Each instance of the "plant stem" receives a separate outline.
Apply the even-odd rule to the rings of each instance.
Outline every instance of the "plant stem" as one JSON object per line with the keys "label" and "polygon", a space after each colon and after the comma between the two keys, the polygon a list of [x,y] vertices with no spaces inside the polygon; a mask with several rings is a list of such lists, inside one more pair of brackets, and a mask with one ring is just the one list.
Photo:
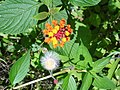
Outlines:
{"label": "plant stem", "polygon": [[[19,86],[13,87],[13,89],[18,89],[25,86],[38,82],[52,77],[52,75],[47,75],[49,76],[46,76],[42,78],[37,79],[29,82],[21,85]],[[53,76],[56,76],[70,71],[70,69],[66,69],[64,70],[53,74]],[[81,70],[78,72],[86,72],[86,70]]]}

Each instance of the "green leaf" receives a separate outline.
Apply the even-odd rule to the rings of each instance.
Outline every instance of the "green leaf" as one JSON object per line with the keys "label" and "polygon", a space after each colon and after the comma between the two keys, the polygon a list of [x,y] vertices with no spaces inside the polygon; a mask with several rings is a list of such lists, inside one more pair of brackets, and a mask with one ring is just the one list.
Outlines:
{"label": "green leaf", "polygon": [[61,0],[56,0],[58,1],[54,0],[42,0],[40,1],[49,7],[55,7],[62,4]]}
{"label": "green leaf", "polygon": [[76,64],[79,65],[86,68],[86,67],[88,64],[88,63],[92,65],[92,58],[88,50],[84,45],[82,41],[81,40],[81,44],[78,49],[79,53],[78,52],[79,58],[75,58],[79,60],[80,61]]}
{"label": "green leaf", "polygon": [[[70,59],[70,57],[73,58],[72,56],[75,56],[73,54],[77,54],[76,53],[77,50],[75,49],[80,45],[76,45],[74,46],[75,43],[74,43],[76,39],[74,36],[74,39],[70,40],[70,41],[65,43],[64,47],[60,48],[62,47],[59,47],[55,48],[55,49],[51,47],[53,49],[61,55],[68,56]],[[71,53],[73,52],[73,53],[72,55]],[[71,49],[74,48],[73,50]]]}
{"label": "green leaf", "polygon": [[110,78],[111,79],[118,65],[120,61],[119,57],[117,60],[116,58],[116,60],[112,65],[108,72],[108,78]]}
{"label": "green leaf", "polygon": [[70,0],[70,1],[73,5],[80,6],[93,6],[98,4],[101,0]]}
{"label": "green leaf", "polygon": [[50,9],[49,13],[53,15],[54,14],[58,13],[62,7],[58,7]]}
{"label": "green leaf", "polygon": [[104,76],[103,77],[97,76],[94,81],[93,84],[94,86],[99,88],[102,89],[111,89],[113,90],[117,87],[115,85],[111,80]]}
{"label": "green leaf", "polygon": [[78,31],[79,29],[78,34],[78,38],[82,38],[81,39],[83,43],[86,47],[89,47],[91,40],[91,35],[92,37],[91,32],[89,28],[90,27],[79,27]]}
{"label": "green leaf", "polygon": [[69,18],[68,17],[68,16],[65,10],[63,10],[53,15],[53,19],[57,20],[58,21],[59,21],[64,18],[65,19]]}
{"label": "green leaf", "polygon": [[111,56],[107,57],[97,60],[93,65],[93,67],[92,71],[97,73],[101,71],[109,62],[111,58]]}
{"label": "green leaf", "polygon": [[10,70],[9,77],[9,79],[12,85],[16,85],[15,84],[20,82],[26,75],[29,70],[30,62],[30,49],[26,54],[17,60],[13,65]]}
{"label": "green leaf", "polygon": [[87,72],[84,77],[82,81],[82,86],[81,84],[80,90],[89,90],[90,85],[91,87],[92,81],[92,75],[91,74]]}
{"label": "green leaf", "polygon": [[120,77],[120,67],[116,72],[116,76]]}
{"label": "green leaf", "polygon": [[48,6],[50,5],[48,4],[51,4],[53,0],[41,0],[41,2]]}
{"label": "green leaf", "polygon": [[36,20],[35,21],[32,17],[37,13],[37,7],[38,3],[32,0],[6,0],[1,4],[0,5],[0,32],[10,34],[17,34],[22,33],[28,31],[28,29],[37,23]]}
{"label": "green leaf", "polygon": [[[100,27],[99,26],[101,23],[101,19],[99,15],[94,13],[91,13],[91,16],[89,18],[89,23],[92,25],[96,27]],[[93,21],[95,22],[92,22]]]}
{"label": "green leaf", "polygon": [[75,70],[71,70],[70,73],[72,75],[78,79],[78,81],[82,80],[82,73],[78,72]]}
{"label": "green leaf", "polygon": [[60,4],[63,4],[61,0],[57,0],[56,2],[56,0],[52,0],[54,8],[56,6],[62,5]]}
{"label": "green leaf", "polygon": [[49,15],[49,13],[47,12],[42,12],[34,16],[35,19],[40,20],[46,19]]}
{"label": "green leaf", "polygon": [[120,1],[118,0],[116,0],[115,5],[116,7],[120,9]]}
{"label": "green leaf", "polygon": [[77,90],[76,82],[75,81],[73,77],[71,76],[73,75],[68,74],[70,75],[66,76],[63,82],[62,87],[63,90]]}
{"label": "green leaf", "polygon": [[75,30],[78,30],[80,26],[83,27],[87,27],[84,23],[76,21],[75,22]]}

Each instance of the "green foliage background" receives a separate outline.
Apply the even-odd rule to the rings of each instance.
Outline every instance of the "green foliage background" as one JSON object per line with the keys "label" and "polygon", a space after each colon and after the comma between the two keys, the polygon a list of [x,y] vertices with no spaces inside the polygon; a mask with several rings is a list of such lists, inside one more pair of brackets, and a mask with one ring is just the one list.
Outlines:
{"label": "green foliage background", "polygon": [[[60,82],[55,86],[52,79],[45,80],[25,87],[20,88],[22,89],[28,89],[49,90],[47,89],[54,90],[97,90],[101,89],[120,90],[120,64],[119,66],[120,58],[120,0],[1,0],[0,3],[0,89],[9,89],[16,85],[20,85],[27,82],[49,75],[48,71],[44,70],[41,65],[40,61],[40,57],[43,55],[42,50],[45,46],[48,50],[52,50],[58,53],[61,59],[60,69],[58,69],[53,73],[60,72],[65,69],[70,69],[65,73],[54,77]],[[50,45],[43,43],[44,37],[42,31],[45,27],[45,22],[51,23],[51,21],[55,19],[55,20],[59,21],[63,18],[66,20],[68,24],[70,24],[73,30],[73,34],[71,36],[71,40],[65,44],[63,48],[60,47],[54,48]],[[23,53],[28,52],[25,54]]]}

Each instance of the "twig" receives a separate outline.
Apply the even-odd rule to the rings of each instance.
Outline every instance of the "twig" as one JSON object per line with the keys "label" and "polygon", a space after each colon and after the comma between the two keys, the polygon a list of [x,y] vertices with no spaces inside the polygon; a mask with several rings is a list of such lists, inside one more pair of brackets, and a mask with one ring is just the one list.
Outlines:
{"label": "twig", "polygon": [[0,58],[0,63],[1,61],[4,62],[6,64],[7,64],[6,61]]}
{"label": "twig", "polygon": [[[52,75],[48,75],[48,76],[42,78],[38,78],[40,79],[34,80],[29,82],[16,87],[13,87],[13,89],[17,89],[31,84],[44,80],[52,77]],[[66,69],[64,70],[53,74],[53,76],[55,76],[71,71],[68,69]],[[78,72],[86,72],[86,70],[81,70]]]}
{"label": "twig", "polygon": [[[17,89],[23,87],[34,83],[37,82],[47,79],[53,77],[50,75],[47,76],[42,78],[40,78],[36,80],[31,81],[27,83],[21,85],[13,88],[13,89]],[[53,76],[56,76],[60,74],[66,73],[68,70],[66,70],[53,74]]]}

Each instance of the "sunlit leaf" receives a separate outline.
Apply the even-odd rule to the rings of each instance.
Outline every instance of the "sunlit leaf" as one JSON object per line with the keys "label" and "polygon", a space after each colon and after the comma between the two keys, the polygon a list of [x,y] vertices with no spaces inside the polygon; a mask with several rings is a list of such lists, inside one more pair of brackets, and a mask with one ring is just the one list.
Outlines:
{"label": "sunlit leaf", "polygon": [[92,71],[96,72],[96,73],[101,71],[109,62],[111,58],[111,56],[108,57],[107,57],[97,60],[93,65],[93,70]]}
{"label": "sunlit leaf", "polygon": [[110,89],[114,90],[116,86],[115,85],[111,80],[104,76],[104,77],[97,76],[94,81],[93,84],[94,86],[99,88],[102,89]]}
{"label": "sunlit leaf", "polygon": [[29,72],[30,60],[30,49],[26,54],[17,60],[13,65],[10,70],[9,77],[9,79],[12,85],[16,85],[15,84],[20,82],[27,74],[28,70]]}
{"label": "sunlit leaf", "polygon": [[73,5],[80,6],[93,6],[98,4],[101,0],[70,0],[70,1]]}
{"label": "sunlit leaf", "polygon": [[[112,65],[110,69],[108,71],[108,78],[110,78],[111,79],[114,74],[115,70],[117,67],[120,61],[119,57],[117,60],[116,58],[116,60]],[[120,69],[118,74],[119,76],[120,74]]]}
{"label": "sunlit leaf", "polygon": [[73,75],[70,75],[66,76],[63,82],[62,87],[63,90],[77,90],[77,88],[75,80],[72,76]]}
{"label": "sunlit leaf", "polygon": [[80,90],[89,90],[90,87],[92,83],[92,75],[90,73],[86,73],[82,81],[82,86],[81,84]]}
{"label": "sunlit leaf", "polygon": [[79,53],[78,52],[79,58],[78,57],[79,63],[78,61],[77,65],[80,65],[81,68],[81,66],[85,68],[87,68],[85,67],[89,64],[88,63],[92,65],[92,58],[88,50],[84,45],[82,41],[81,40],[81,44],[78,49]]}
{"label": "sunlit leaf", "polygon": [[37,23],[36,20],[33,19],[33,17],[37,12],[37,8],[38,2],[36,2],[33,0],[6,0],[1,4],[0,5],[0,32],[10,34],[15,34],[22,33],[28,31],[28,29]]}
{"label": "sunlit leaf", "polygon": [[59,21],[64,18],[65,19],[69,18],[68,17],[68,16],[65,10],[63,10],[53,15],[53,19],[57,20],[58,21]]}

